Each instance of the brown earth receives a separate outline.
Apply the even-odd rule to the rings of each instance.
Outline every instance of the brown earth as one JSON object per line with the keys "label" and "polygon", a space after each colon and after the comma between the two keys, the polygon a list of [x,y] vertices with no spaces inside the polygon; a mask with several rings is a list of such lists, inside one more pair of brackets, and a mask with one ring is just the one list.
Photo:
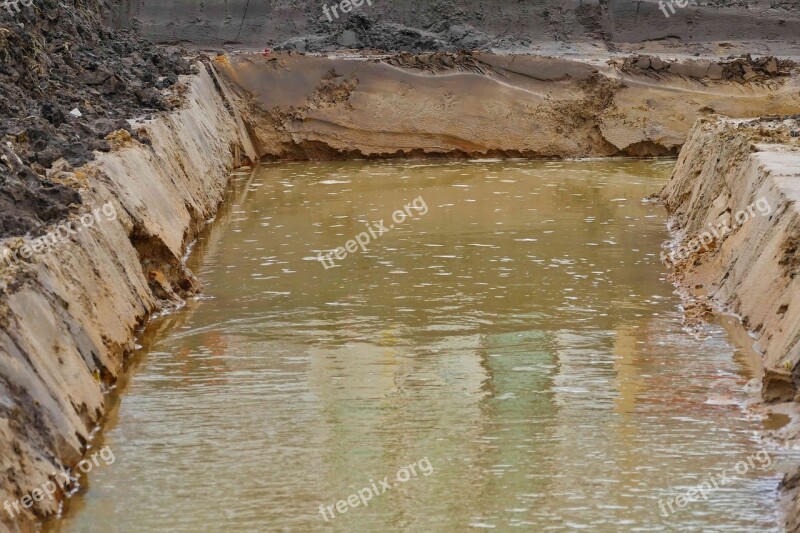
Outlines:
{"label": "brown earth", "polygon": [[[39,253],[12,265],[0,265],[0,501],[14,502],[56,477],[53,472],[76,472],[76,464],[88,450],[106,408],[107,395],[124,370],[138,329],[150,313],[173,306],[201,288],[182,262],[188,246],[222,202],[237,154],[247,152],[240,142],[246,135],[237,128],[235,118],[206,68],[198,64],[198,75],[185,78],[184,102],[177,111],[136,124],[148,141],[147,145],[129,136],[112,152],[102,153],[79,170],[65,169],[53,172],[53,178],[73,185],[85,211],[110,202],[118,215],[112,220],[102,220],[52,247],[49,252]],[[55,501],[45,498],[13,519],[0,508],[0,531],[35,531],[36,519],[56,514],[65,492],[60,490]],[[5,239],[3,246],[33,245],[32,237]],[[76,481],[66,489],[81,487]]]}
{"label": "brown earth", "polygon": [[[773,58],[720,61],[668,62],[645,56],[598,65],[549,57],[442,52],[433,54],[348,57],[318,57],[291,53],[264,55],[243,53],[216,57],[215,66],[234,89],[261,159],[308,159],[362,157],[457,157],[500,156],[553,157],[654,156],[677,154],[696,119],[714,112],[739,117],[792,113],[800,108],[799,77],[793,74],[794,63]],[[748,79],[738,79],[738,72],[747,72]],[[658,60],[665,68],[650,69]],[[632,67],[646,62],[647,68]]]}
{"label": "brown earth", "polygon": [[[773,432],[769,439],[793,447],[800,443],[800,418],[796,403],[800,400],[800,240],[800,116],[738,121],[720,117],[711,117],[698,121],[682,150],[672,178],[661,194],[671,215],[671,229],[674,235],[673,247],[686,250],[676,255],[670,252],[671,278],[681,289],[692,317],[699,320],[713,309],[734,313],[755,340],[754,348],[763,356],[762,397],[771,406],[761,409],[764,413],[781,412],[795,419],[788,425]],[[783,480],[780,487],[787,531],[800,531],[800,468],[794,468]],[[740,223],[730,223],[754,204],[762,206]],[[688,245],[704,232],[708,236],[705,247]],[[722,231],[720,224],[728,225],[731,231]],[[711,227],[720,230],[711,237]]]}
{"label": "brown earth", "polygon": [[[755,347],[762,354],[765,371],[762,396],[769,402],[796,400],[800,375],[800,301],[795,301],[800,294],[800,264],[797,253],[797,244],[800,240],[800,186],[800,121],[792,117],[739,121],[718,117],[709,117],[698,122],[682,151],[672,178],[661,194],[671,215],[671,228],[677,237],[673,245],[686,251],[669,258],[673,280],[686,289],[695,305],[712,303],[739,316],[743,324],[755,336]],[[733,222],[738,214],[760,200],[764,209],[755,210],[741,225]],[[709,236],[706,246],[700,247],[687,244],[704,232]],[[712,233],[709,229],[724,221],[731,230]]]}

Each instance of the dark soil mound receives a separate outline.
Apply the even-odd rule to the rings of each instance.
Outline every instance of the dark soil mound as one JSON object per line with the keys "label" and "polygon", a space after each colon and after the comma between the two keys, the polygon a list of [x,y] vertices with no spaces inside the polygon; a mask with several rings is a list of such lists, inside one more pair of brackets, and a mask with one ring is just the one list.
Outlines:
{"label": "dark soil mound", "polygon": [[75,191],[47,179],[46,172],[58,158],[64,158],[73,166],[79,166],[93,158],[93,151],[107,151],[111,148],[104,137],[116,129],[130,129],[125,119],[170,108],[159,89],[177,83],[177,75],[189,73],[192,68],[179,50],[165,51],[139,39],[133,30],[113,31],[103,23],[103,15],[109,7],[96,0],[80,0],[69,5],[53,0],[36,0],[26,6],[19,2],[17,12],[13,7],[0,11],[0,138],[3,146],[0,156],[0,237],[37,232],[41,226],[64,217],[81,200]]}
{"label": "dark soil mound", "polygon": [[310,24],[311,33],[290,39],[278,45],[276,50],[289,50],[303,52],[328,52],[345,48],[418,53],[431,50],[454,52],[461,50],[489,50],[493,48],[508,48],[528,46],[530,42],[525,39],[498,38],[486,34],[452,13],[442,13],[441,17],[422,28],[411,27],[397,23],[382,21],[377,17],[355,12],[350,16],[334,23],[323,20],[312,20]]}

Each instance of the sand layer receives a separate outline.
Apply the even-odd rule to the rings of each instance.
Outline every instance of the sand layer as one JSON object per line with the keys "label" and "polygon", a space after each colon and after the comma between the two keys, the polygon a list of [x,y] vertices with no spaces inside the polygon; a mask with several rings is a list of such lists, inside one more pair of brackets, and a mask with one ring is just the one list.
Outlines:
{"label": "sand layer", "polygon": [[[662,195],[671,214],[672,229],[676,232],[676,244],[684,251],[672,257],[675,279],[697,295],[737,314],[754,336],[756,349],[762,353],[765,372],[763,394],[766,401],[795,401],[800,375],[800,258],[798,247],[800,241],[800,123],[794,118],[741,121],[715,117],[698,121],[682,151],[673,176]],[[697,244],[697,236],[705,233],[706,239]]]}
{"label": "sand layer", "polygon": [[[673,266],[673,280],[684,289],[690,314],[700,317],[714,308],[735,313],[753,337],[756,349],[763,354],[762,396],[768,403],[793,402],[770,408],[797,418],[798,385],[800,381],[800,171],[800,121],[796,118],[759,119],[751,121],[712,117],[698,121],[682,150],[673,177],[661,194],[671,214],[671,225],[675,238],[668,260]],[[786,476],[781,485],[788,531],[800,531],[800,471],[799,467]],[[774,439],[792,445],[800,444],[800,424],[796,421],[774,433]]]}
{"label": "sand layer", "polygon": [[800,108],[799,77],[791,74],[793,64],[772,59],[761,62],[747,59],[725,62],[693,61],[670,62],[645,56],[599,64],[533,56],[454,53],[385,56],[325,57],[285,54],[262,55],[243,53],[217,57],[216,66],[236,92],[238,104],[253,135],[258,155],[263,158],[300,159],[360,157],[455,156],[596,157],[626,155],[641,156],[677,154],[696,119],[715,112],[737,118],[792,113]]}

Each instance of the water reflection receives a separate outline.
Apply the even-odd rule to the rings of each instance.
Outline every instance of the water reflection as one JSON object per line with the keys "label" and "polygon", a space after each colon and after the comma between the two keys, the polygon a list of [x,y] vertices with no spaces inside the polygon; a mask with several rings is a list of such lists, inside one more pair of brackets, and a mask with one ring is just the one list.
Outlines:
{"label": "water reflection", "polygon": [[[671,161],[622,161],[602,162],[474,162],[302,163],[268,166],[239,183],[226,210],[199,245],[193,261],[210,297],[154,322],[145,334],[140,363],[104,436],[118,458],[114,466],[92,474],[92,489],[79,501],[82,508],[56,527],[68,531],[99,531],[97,524],[113,524],[118,531],[226,530],[461,531],[471,528],[532,531],[563,530],[777,530],[775,490],[779,476],[773,471],[757,471],[668,518],[660,516],[657,502],[701,481],[712,471],[730,467],[760,448],[756,432],[762,426],[740,408],[754,373],[718,325],[696,339],[681,330],[677,301],[657,261],[664,237],[664,215],[660,207],[640,201],[661,186],[671,170]],[[326,523],[318,513],[319,504],[331,504],[425,456],[436,470]],[[430,208],[426,216],[409,220],[327,270],[315,259],[320,251],[333,249],[420,195]]]}

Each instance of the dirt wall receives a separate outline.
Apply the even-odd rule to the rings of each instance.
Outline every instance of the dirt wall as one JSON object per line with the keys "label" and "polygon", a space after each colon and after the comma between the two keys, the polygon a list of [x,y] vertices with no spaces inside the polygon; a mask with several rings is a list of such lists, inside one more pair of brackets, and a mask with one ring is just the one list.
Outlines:
{"label": "dirt wall", "polygon": [[[800,264],[797,257],[800,238],[800,123],[796,118],[737,121],[716,117],[699,121],[680,155],[673,177],[662,193],[672,218],[671,229],[676,232],[676,246],[683,246],[684,251],[672,258],[675,280],[695,297],[736,313],[754,337],[757,350],[762,353],[765,370],[763,394],[767,401],[795,401],[800,379]],[[704,233],[707,237],[701,246],[687,244]]]}
{"label": "dirt wall", "polygon": [[[214,215],[224,193],[240,141],[237,125],[206,68],[199,64],[200,74],[184,78],[186,99],[180,110],[135,125],[148,144],[137,142],[124,130],[112,139],[117,148],[109,153],[98,153],[95,161],[73,172],[54,170],[49,177],[79,192],[86,212],[107,204],[114,208],[115,217],[100,216],[92,226],[81,226],[75,217],[73,228],[80,228],[67,239],[17,262],[5,262],[0,269],[0,415],[0,501],[15,501],[53,478],[52,472],[70,471],[82,457],[105,407],[105,394],[123,370],[125,359],[132,352],[135,332],[148,314],[199,290],[196,280],[183,266],[182,255],[205,221]],[[55,514],[58,503],[46,498],[13,519],[0,508],[0,530],[30,530],[32,518]],[[35,246],[32,238],[3,240],[2,246],[15,250]]]}
{"label": "dirt wall", "polygon": [[613,61],[604,64],[531,56],[458,53],[410,54],[373,57],[322,57],[285,53],[268,55],[241,53],[217,57],[215,64],[234,90],[241,111],[252,133],[260,157],[297,159],[417,156],[461,156],[594,157],[624,155],[644,156],[676,154],[697,118],[716,112],[735,117],[754,117],[765,114],[791,113],[800,108],[799,78],[792,74],[794,68],[774,60],[767,73],[754,60],[740,59],[753,74],[738,81],[724,77],[734,69],[729,64],[704,61],[670,63],[642,56],[634,61]]}
{"label": "dirt wall", "polygon": [[[689,313],[702,314],[715,308],[736,313],[753,338],[756,349],[763,354],[762,396],[768,402],[797,402],[800,382],[800,163],[800,121],[798,117],[741,121],[712,117],[698,122],[681,152],[673,177],[663,191],[662,196],[671,214],[671,229],[674,235],[673,247],[667,259],[673,266],[673,279],[684,292]],[[780,487],[787,531],[800,531],[800,469],[796,468],[786,475]],[[800,426],[796,420],[775,434],[782,442],[797,443],[800,439]],[[797,408],[795,403],[782,410],[796,419]]]}

